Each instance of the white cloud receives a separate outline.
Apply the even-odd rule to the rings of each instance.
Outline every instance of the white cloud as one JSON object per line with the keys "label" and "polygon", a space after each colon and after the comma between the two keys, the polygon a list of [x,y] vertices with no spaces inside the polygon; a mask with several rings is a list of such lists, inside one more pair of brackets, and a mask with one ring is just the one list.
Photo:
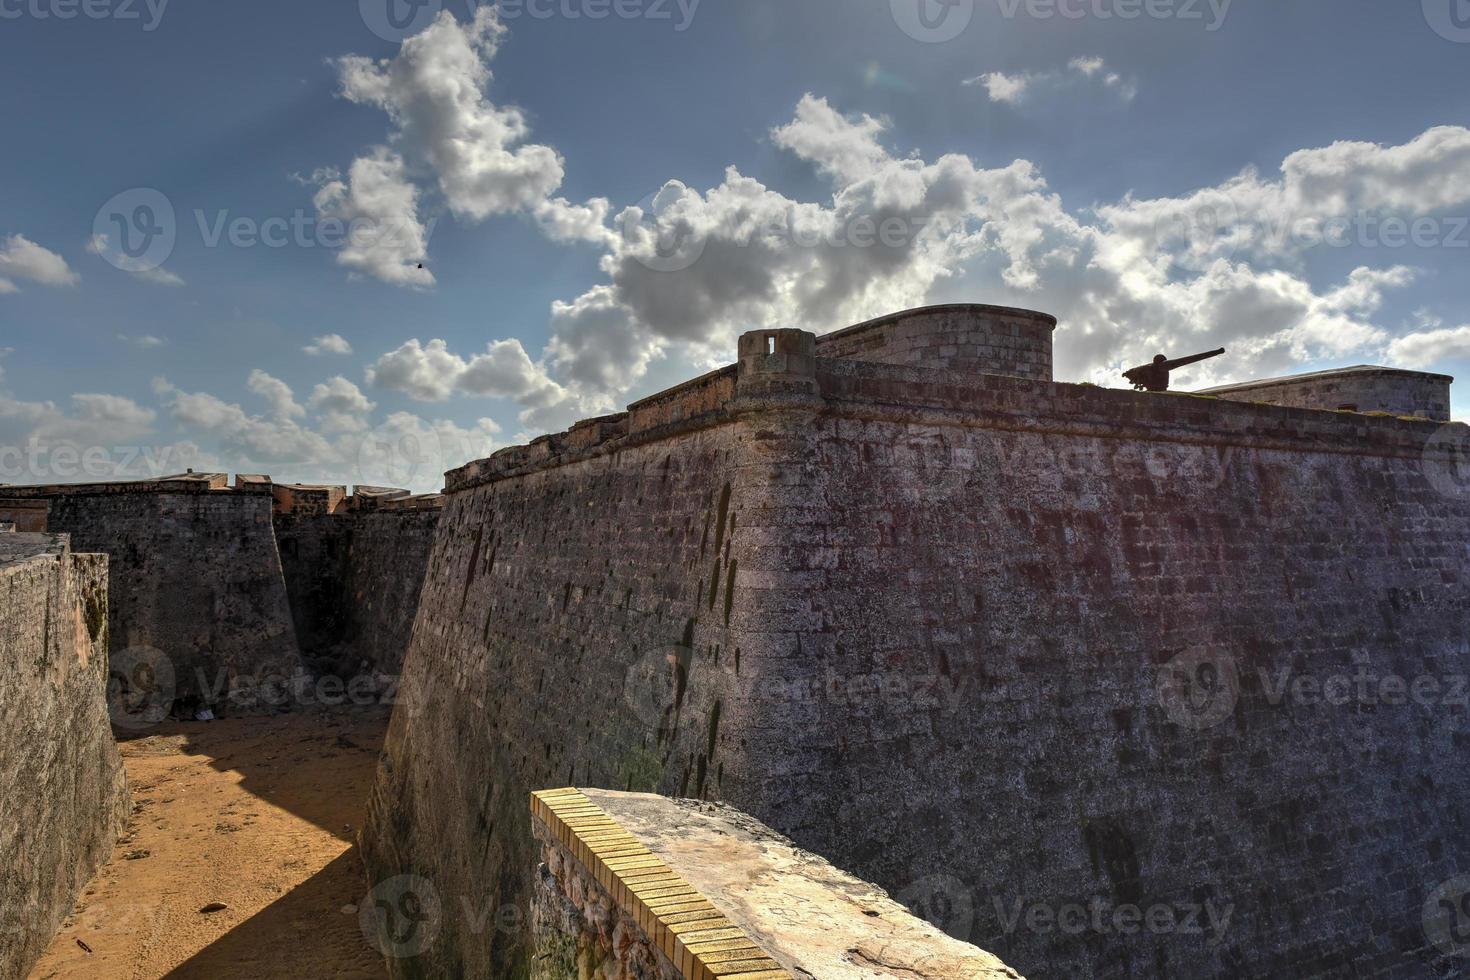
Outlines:
{"label": "white cloud", "polygon": [[434,338],[425,345],[415,338],[379,358],[367,371],[369,384],[400,392],[420,401],[433,402],[447,401],[455,393],[479,397],[501,397],[514,400],[529,410],[567,402],[569,394],[548,376],[544,367],[532,361],[518,340],[511,339],[492,342],[484,352],[466,359],[450,351],[445,341]]}
{"label": "white cloud", "polygon": [[337,263],[392,284],[420,288],[434,285],[434,275],[424,268],[429,232],[418,216],[418,189],[406,178],[404,158],[384,147],[378,147],[369,155],[353,161],[346,181],[335,179],[322,184],[313,201],[322,219],[339,223],[345,234],[344,245],[335,252]]}
{"label": "white cloud", "polygon": [[102,257],[111,265],[143,282],[166,287],[181,287],[187,284],[182,277],[161,266],[150,266],[144,260],[131,257],[111,247],[110,237],[106,234],[94,234],[87,244],[85,249],[90,253]]}
{"label": "white cloud", "polygon": [[413,179],[427,174],[451,214],[467,221],[480,221],[496,215],[523,214],[535,219],[553,240],[605,242],[607,201],[598,199],[579,206],[552,196],[562,183],[564,168],[561,156],[549,146],[528,142],[529,127],[520,109],[494,104],[486,94],[493,77],[489,66],[506,31],[495,5],[480,5],[469,22],[463,23],[444,10],[426,30],[404,41],[395,57],[377,60],[355,55],[336,60],[341,95],[350,101],[383,109],[392,124],[386,141],[352,163],[346,182],[331,168],[320,168],[307,179],[295,174],[292,179],[321,186],[314,203],[323,216],[393,229],[391,236],[373,235],[339,252],[338,262],[392,284],[414,287],[433,285],[433,276],[425,270],[428,234],[418,214],[423,192]]}
{"label": "white cloud", "polygon": [[305,416],[305,409],[296,402],[291,388],[284,382],[257,368],[250,373],[247,383],[248,389],[266,401],[274,418],[285,419]]}
{"label": "white cloud", "polygon": [[984,87],[991,102],[1018,105],[1039,93],[1058,94],[1082,84],[1100,84],[1103,89],[1112,91],[1123,102],[1130,102],[1136,97],[1138,90],[1137,82],[1107,68],[1105,61],[1101,57],[1083,56],[1070,60],[1065,69],[1014,73],[992,72],[964,80],[963,84],[972,87]]}
{"label": "white cloud", "polygon": [[312,356],[318,356],[331,354],[340,355],[350,355],[353,351],[351,344],[344,338],[334,333],[315,338],[312,343],[302,348],[305,353]]}
{"label": "white cloud", "polygon": [[121,341],[143,349],[151,349],[166,345],[166,341],[162,338],[152,335],[131,336],[123,334],[118,334],[117,339]]}
{"label": "white cloud", "polygon": [[317,415],[321,430],[328,433],[359,432],[367,428],[367,417],[376,406],[361,391],[354,383],[340,376],[335,376],[315,386],[308,400],[308,406]]}
{"label": "white cloud", "polygon": [[14,234],[0,242],[0,294],[19,292],[16,280],[29,280],[44,286],[58,287],[76,285],[80,280],[80,276],[70,269],[63,257],[33,242],[19,234]]}
{"label": "white cloud", "polygon": [[530,130],[520,109],[495,105],[485,95],[492,76],[489,65],[506,30],[494,5],[480,5],[471,21],[461,25],[449,11],[441,12],[429,29],[404,41],[396,57],[376,61],[355,55],[337,61],[343,97],[384,109],[395,126],[389,141],[408,155],[427,161],[452,212],[478,221],[492,215],[532,210],[554,192],[563,179],[561,156],[548,146],[524,142]]}
{"label": "white cloud", "polygon": [[1413,369],[1428,367],[1442,361],[1470,358],[1470,324],[1455,327],[1432,329],[1412,332],[1396,338],[1389,343],[1386,350],[1388,363],[1393,366]]}
{"label": "white cloud", "polygon": [[965,81],[964,85],[971,86],[979,85],[984,87],[991,101],[1013,104],[1019,102],[1033,81],[1035,76],[1028,74],[1007,75],[1000,72],[992,72]]}

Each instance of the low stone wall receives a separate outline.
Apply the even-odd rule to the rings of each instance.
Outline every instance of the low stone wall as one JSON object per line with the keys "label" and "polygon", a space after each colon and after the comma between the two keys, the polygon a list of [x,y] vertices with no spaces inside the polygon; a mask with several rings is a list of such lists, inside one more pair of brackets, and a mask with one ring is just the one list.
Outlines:
{"label": "low stone wall", "polygon": [[0,980],[16,980],[27,975],[72,907],[83,885],[108,856],[130,812],[126,779],[109,725],[106,696],[108,679],[107,557],[71,554],[65,535],[10,533],[0,536]]}
{"label": "low stone wall", "polygon": [[607,980],[790,980],[794,977],[852,980],[889,977],[911,980],[1020,980],[1018,974],[984,951],[954,939],[908,912],[879,888],[843,872],[732,807],[639,794],[570,789],[535,793],[532,799],[532,830],[542,849],[532,904],[533,980],[597,977]]}

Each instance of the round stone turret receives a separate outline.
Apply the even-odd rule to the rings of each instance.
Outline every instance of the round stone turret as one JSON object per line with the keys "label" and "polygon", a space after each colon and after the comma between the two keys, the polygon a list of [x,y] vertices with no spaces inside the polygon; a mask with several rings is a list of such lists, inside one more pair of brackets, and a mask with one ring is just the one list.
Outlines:
{"label": "round stone turret", "polygon": [[1057,318],[1044,313],[1013,308],[973,304],[957,304],[922,308],[896,313],[817,337],[817,356],[930,367],[1052,381],[1052,337]]}

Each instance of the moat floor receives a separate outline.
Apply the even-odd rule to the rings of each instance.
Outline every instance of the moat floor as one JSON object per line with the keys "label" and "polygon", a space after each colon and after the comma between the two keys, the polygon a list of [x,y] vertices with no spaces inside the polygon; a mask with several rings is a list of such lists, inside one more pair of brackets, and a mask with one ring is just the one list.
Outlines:
{"label": "moat floor", "polygon": [[[375,978],[386,976],[379,954],[364,942],[355,908],[367,890],[355,843],[387,719],[386,711],[315,711],[285,716],[160,726],[119,744],[133,793],[134,811],[128,833],[80,898],[76,908],[32,975],[32,980],[51,978]],[[224,903],[222,911],[201,912],[214,903]]]}

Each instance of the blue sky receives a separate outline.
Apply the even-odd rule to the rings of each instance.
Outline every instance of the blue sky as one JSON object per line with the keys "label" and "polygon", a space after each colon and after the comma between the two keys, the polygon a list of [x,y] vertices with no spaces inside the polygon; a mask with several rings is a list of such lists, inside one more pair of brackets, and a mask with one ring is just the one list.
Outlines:
{"label": "blue sky", "polygon": [[[1192,376],[1199,385],[1368,361],[1465,374],[1470,366],[1470,3],[1465,0],[665,0],[534,0],[494,9],[460,0],[212,3],[178,0],[0,0],[0,349],[0,483],[63,480],[195,465],[299,479],[437,485],[439,469],[609,409],[731,358],[737,333],[777,323],[824,331],[901,307],[957,300],[1023,305],[1059,315],[1057,379],[1123,384],[1116,372],[1155,354],[1228,346],[1233,353]],[[406,41],[388,20],[390,1],[413,32]],[[893,236],[875,244],[863,230],[887,221]],[[344,248],[335,229],[351,227],[363,240]],[[1470,384],[1456,400],[1457,418],[1470,414]]]}

